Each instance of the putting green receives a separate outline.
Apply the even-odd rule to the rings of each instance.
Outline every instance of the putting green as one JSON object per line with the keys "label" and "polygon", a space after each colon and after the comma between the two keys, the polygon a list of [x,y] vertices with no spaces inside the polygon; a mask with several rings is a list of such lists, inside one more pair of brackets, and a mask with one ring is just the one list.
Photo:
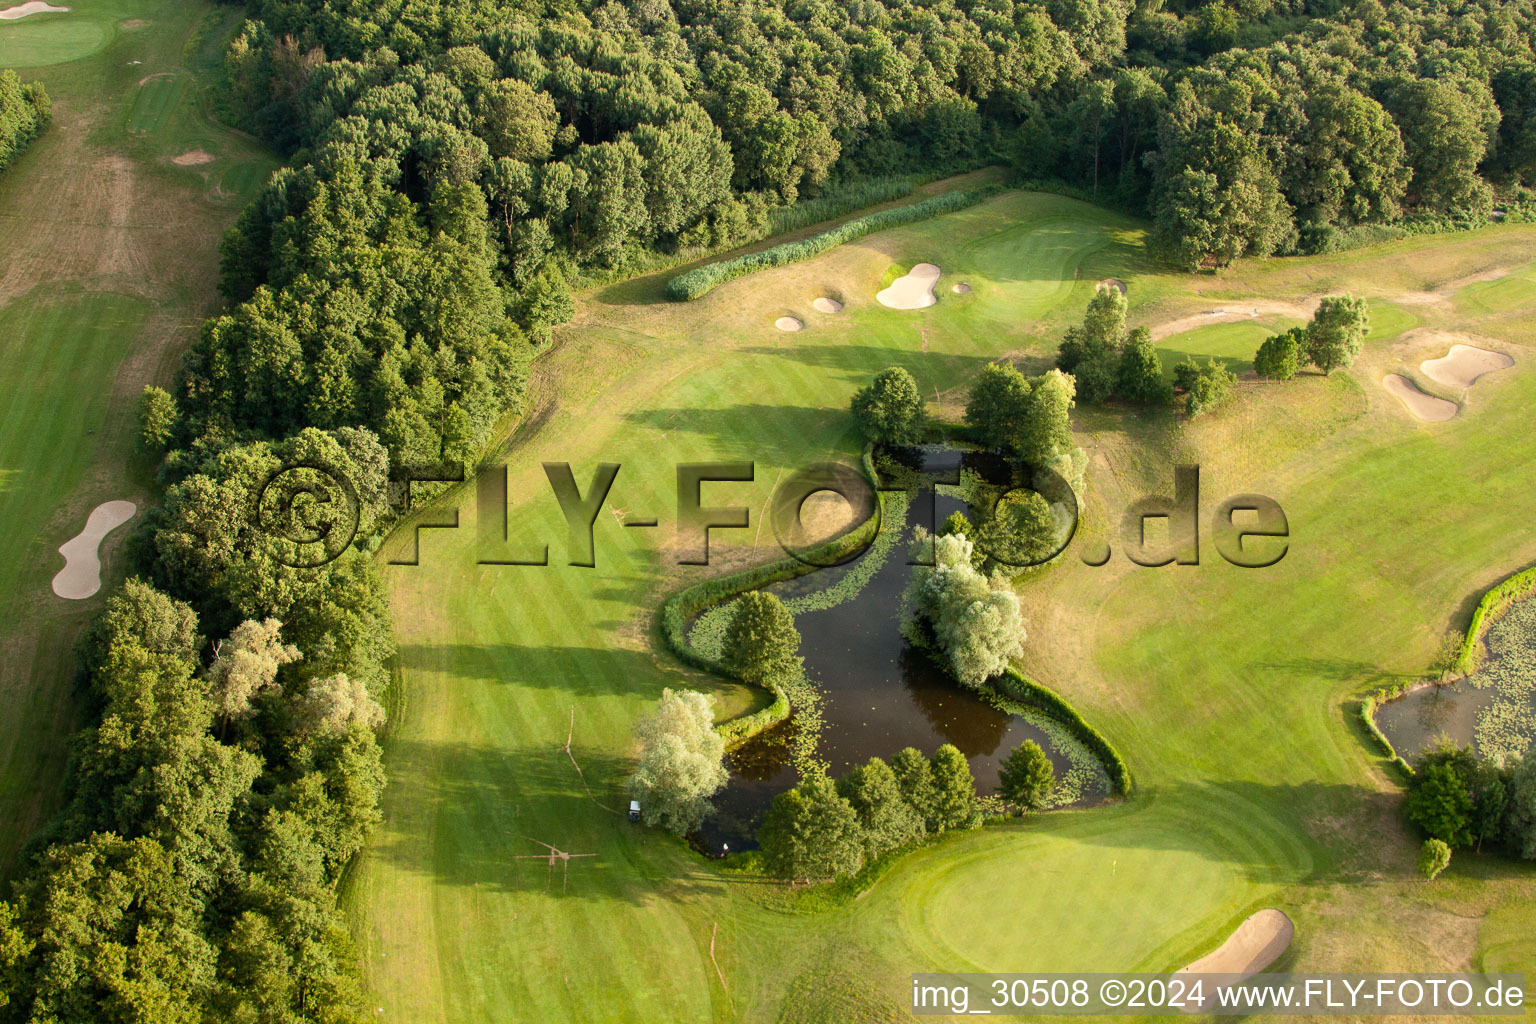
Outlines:
{"label": "putting green", "polygon": [[74,9],[64,13],[39,13],[14,21],[0,21],[0,67],[26,68],[53,65],[79,59],[96,53],[112,40],[114,32],[111,22]]}

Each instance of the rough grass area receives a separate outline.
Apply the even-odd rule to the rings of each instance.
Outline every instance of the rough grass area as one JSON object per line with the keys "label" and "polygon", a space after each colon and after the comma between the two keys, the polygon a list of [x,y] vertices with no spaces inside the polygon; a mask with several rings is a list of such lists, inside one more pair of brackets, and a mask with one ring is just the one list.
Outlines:
{"label": "rough grass area", "polygon": [[[1216,946],[1254,909],[1280,906],[1298,925],[1289,970],[1536,970],[1536,950],[1521,924],[1536,908],[1531,870],[1489,856],[1461,855],[1428,898],[1412,864],[1419,840],[1402,825],[1397,784],[1351,714],[1357,697],[1392,677],[1417,673],[1485,587],[1536,558],[1534,452],[1519,444],[1536,391],[1529,359],[1477,387],[1455,422],[1409,422],[1371,382],[1418,355],[1397,336],[1412,325],[1467,330],[1520,346],[1536,345],[1536,296],[1515,310],[1464,311],[1452,300],[1469,276],[1529,268],[1536,228],[1515,226],[1405,240],[1345,255],[1239,265],[1220,277],[1172,275],[1146,256],[1145,225],[1060,197],[1012,193],[953,214],[865,237],[812,260],[729,282],[685,306],[659,301],[659,275],[590,292],[539,371],[543,416],[509,445],[514,544],[551,543],[549,568],[484,567],[472,491],[460,503],[460,528],[423,533],[420,568],[390,568],[404,710],[389,745],[385,824],[349,879],[347,900],[381,1020],[890,1020],[908,1000],[913,970],[1172,970]],[[896,860],[856,890],[806,895],[697,855],[598,806],[618,806],[633,754],[629,723],[668,686],[720,687],[660,652],[653,628],[662,596],[686,582],[778,555],[771,526],[759,525],[775,483],[808,463],[860,455],[846,406],[853,391],[887,364],[907,367],[939,414],[958,418],[969,379],[989,360],[1007,356],[1038,372],[1104,277],[1128,282],[1132,324],[1161,324],[1221,305],[1306,301],[1347,289],[1391,306],[1354,371],[1278,384],[1241,383],[1235,402],[1192,424],[1168,410],[1077,409],[1078,440],[1091,455],[1082,542],[1109,539],[1116,557],[1096,570],[1069,556],[1020,588],[1031,636],[1021,670],[1070,701],[1122,751],[1138,781],[1131,800],[944,837]],[[1119,553],[1119,516],[1135,498],[1170,490],[1174,463],[1200,463],[1206,543],[1200,567],[1134,568]],[[676,462],[754,460],[754,482],[705,484],[704,504],[749,506],[751,527],[712,532],[713,568],[680,568],[673,526]],[[608,506],[661,521],[655,530],[626,529],[607,511],[598,518],[596,569],[565,566],[565,527],[539,463],[570,460],[580,481],[599,460],[622,463]],[[1209,540],[1209,516],[1224,495],[1254,490],[1275,496],[1290,517],[1291,551],[1273,570],[1241,570],[1221,562]],[[924,261],[975,288],[917,313],[883,309],[872,298],[887,267]],[[848,297],[845,313],[785,336],[771,322],[825,293]],[[599,857],[572,864],[568,891],[550,888],[530,838]],[[574,752],[595,800],[560,750],[575,706]],[[1220,335],[1234,358],[1251,341]]]}
{"label": "rough grass area", "polygon": [[[10,876],[18,847],[55,806],[73,721],[74,640],[122,571],[120,533],[107,540],[103,594],[80,602],[53,596],[48,583],[63,563],[55,548],[80,530],[91,507],[111,499],[148,500],[150,472],[135,453],[136,402],[145,383],[169,383],[181,350],[216,303],[217,242],[248,195],[218,193],[195,168],[177,168],[168,157],[198,147],[223,154],[231,164],[249,166],[256,184],[276,165],[270,154],[205,117],[200,85],[187,68],[184,48],[204,19],[220,37],[239,23],[240,12],[206,3],[159,0],[110,0],[0,25],[0,64],[16,31],[31,25],[116,24],[119,19],[143,19],[151,29],[122,32],[96,54],[22,74],[43,82],[54,100],[54,124],[0,178],[0,357],[6,394],[0,410],[0,620],[6,624],[0,664],[0,879]],[[181,83],[179,101],[162,109],[154,135],[129,134],[140,79],[156,73]]]}

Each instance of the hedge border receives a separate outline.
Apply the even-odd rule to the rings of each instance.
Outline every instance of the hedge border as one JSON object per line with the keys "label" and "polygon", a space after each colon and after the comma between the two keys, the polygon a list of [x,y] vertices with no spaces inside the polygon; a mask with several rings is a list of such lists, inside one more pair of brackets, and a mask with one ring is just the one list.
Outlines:
{"label": "hedge border", "polygon": [[1536,591],[1536,565],[1510,576],[1484,593],[1473,613],[1455,665],[1455,670],[1462,675],[1468,675],[1472,673],[1475,648],[1491,617],[1501,612],[1512,602],[1529,596]]}
{"label": "hedge border", "polygon": [[1381,688],[1365,696],[1359,703],[1358,712],[1361,723],[1368,735],[1386,756],[1391,764],[1395,765],[1410,779],[1414,774],[1412,767],[1397,751],[1387,736],[1380,730],[1374,719],[1375,712],[1383,705],[1404,696],[1419,684],[1394,683]]}
{"label": "hedge border", "polygon": [[[808,574],[820,567],[792,557],[786,558],[696,583],[676,592],[663,603],[660,612],[660,627],[663,640],[672,654],[685,664],[724,678],[744,682],[717,660],[700,654],[687,641],[688,624],[706,609],[759,587]],[[775,698],[767,708],[716,724],[715,729],[731,748],[738,745],[772,725],[787,718],[791,710],[787,695],[778,687],[769,683],[764,686]],[[839,560],[871,544],[882,520],[877,513],[850,532],[808,552],[806,556],[824,560]],[[861,467],[871,485],[879,485],[873,458],[873,445],[866,445],[861,458]]]}
{"label": "hedge border", "polygon": [[1002,674],[991,679],[989,684],[1002,696],[1039,710],[1062,725],[1101,760],[1117,793],[1128,797],[1134,789],[1134,781],[1129,767],[1114,745],[1101,733],[1066,699],[1051,689],[1029,679],[1010,666]]}
{"label": "hedge border", "polygon": [[1007,186],[995,183],[974,188],[943,193],[915,203],[880,211],[853,219],[821,233],[734,258],[694,268],[670,278],[666,287],[667,297],[675,301],[691,301],[699,298],[720,285],[758,271],[787,265],[808,259],[866,235],[964,209],[1007,190]]}

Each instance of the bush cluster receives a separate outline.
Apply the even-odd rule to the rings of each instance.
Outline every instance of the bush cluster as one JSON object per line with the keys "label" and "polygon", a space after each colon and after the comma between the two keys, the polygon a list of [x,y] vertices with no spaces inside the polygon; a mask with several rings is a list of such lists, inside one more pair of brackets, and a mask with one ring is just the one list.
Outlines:
{"label": "bush cluster", "polygon": [[911,746],[898,753],[889,764],[876,756],[835,781],[821,773],[810,774],[796,787],[776,796],[757,833],[766,867],[773,873],[794,880],[821,880],[852,875],[884,854],[949,830],[975,828],[981,824],[982,813],[968,761],[956,747],[944,743],[929,760]]}

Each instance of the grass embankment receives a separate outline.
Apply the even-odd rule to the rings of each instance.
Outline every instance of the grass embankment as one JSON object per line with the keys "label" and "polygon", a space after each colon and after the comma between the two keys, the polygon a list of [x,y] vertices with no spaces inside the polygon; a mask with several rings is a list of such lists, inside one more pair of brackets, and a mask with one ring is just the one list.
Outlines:
{"label": "grass embankment", "polygon": [[[55,548],[80,530],[90,509],[106,500],[129,498],[143,503],[150,493],[149,469],[135,458],[136,400],[146,382],[169,383],[180,351],[216,303],[217,246],[220,234],[276,163],[259,147],[208,119],[199,77],[216,65],[219,40],[238,23],[239,12],[207,3],[108,0],[59,14],[34,15],[0,29],[0,65],[15,65],[24,81],[42,81],[53,99],[53,124],[0,178],[0,356],[7,395],[0,426],[0,618],[7,626],[0,666],[0,878],[10,875],[17,849],[55,806],[73,724],[74,640],[122,569],[116,556],[126,529],[109,538],[104,551],[108,585],[100,597],[74,602],[55,597],[48,583],[63,563]],[[181,168],[170,160],[196,146],[215,154],[213,164]],[[164,80],[183,83],[180,89],[149,104],[140,97]],[[248,181],[241,190],[230,187],[230,175]]]}
{"label": "grass embankment", "polygon": [[[1493,857],[1464,856],[1428,891],[1412,868],[1418,840],[1401,825],[1396,784],[1350,714],[1357,695],[1422,668],[1466,595],[1535,560],[1533,452],[1517,444],[1536,394],[1531,358],[1474,389],[1456,420],[1427,426],[1408,419],[1376,385],[1383,371],[1426,356],[1396,335],[1377,333],[1352,372],[1273,385],[1241,383],[1235,403],[1190,425],[1170,412],[1080,408],[1073,413],[1090,461],[1084,529],[1063,564],[1021,588],[1031,638],[1020,671],[1062,695],[1113,742],[1137,775],[1132,798],[1112,806],[945,837],[898,860],[862,898],[828,906],[698,859],[675,841],[630,825],[617,813],[632,755],[630,721],[667,686],[688,685],[740,699],[740,689],[683,668],[654,641],[656,608],[677,587],[778,556],[771,528],[759,525],[775,482],[812,461],[856,461],[861,447],[845,409],[852,392],[884,365],[904,365],[948,419],[958,418],[966,383],[987,360],[1008,354],[1037,371],[1105,276],[1128,282],[1133,323],[1154,323],[1258,297],[1300,303],[1345,288],[1411,310],[1415,322],[1490,335],[1532,352],[1536,303],[1486,312],[1402,299],[1491,268],[1528,265],[1536,228],[1512,226],[1415,239],[1342,256],[1241,265],[1219,279],[1166,274],[1144,255],[1144,226],[1069,199],[1014,193],[723,286],[691,304],[619,304],[620,288],[590,295],[539,373],[554,384],[539,427],[514,441],[510,467],[514,544],[552,543],[549,568],[482,567],[472,500],[460,509],[460,528],[423,534],[420,567],[391,569],[405,707],[390,744],[384,827],[353,873],[348,894],[374,1003],[389,1018],[447,1022],[467,1019],[845,1021],[896,1018],[915,970],[1167,970],[1213,948],[1254,908],[1278,905],[1296,921],[1295,970],[1536,969],[1536,942],[1522,923],[1536,907],[1531,870]],[[1226,494],[1259,490],[1280,500],[1291,522],[1291,551],[1271,570],[1242,570],[1220,561],[1208,539],[1200,567],[1132,568],[1119,552],[1119,515],[1138,496],[1168,490],[1177,461],[1201,462],[1204,518]],[[609,507],[662,522],[648,531],[599,517],[595,570],[564,565],[565,526],[538,463],[569,460],[582,480],[596,461],[621,462]],[[704,504],[751,507],[750,528],[712,532],[712,568],[677,566],[675,464],[753,459],[754,482],[705,484]],[[911,313],[881,308],[872,295],[885,268],[925,260],[943,268],[937,306]],[[843,294],[848,308],[784,336],[772,321],[824,294]],[[568,891],[547,870],[530,838],[599,857],[571,863]],[[1080,563],[1077,545],[1110,540],[1116,555],[1101,569]],[[592,797],[562,750],[575,707],[574,753]]]}

